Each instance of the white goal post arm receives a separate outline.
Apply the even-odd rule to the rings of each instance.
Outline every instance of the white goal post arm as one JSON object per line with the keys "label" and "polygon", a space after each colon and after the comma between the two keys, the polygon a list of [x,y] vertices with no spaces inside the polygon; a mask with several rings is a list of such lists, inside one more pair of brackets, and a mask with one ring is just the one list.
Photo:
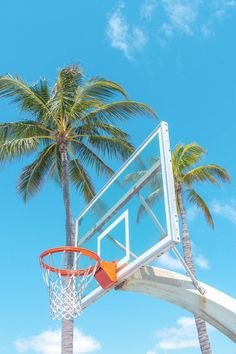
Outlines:
{"label": "white goal post arm", "polygon": [[236,299],[234,299],[222,292],[214,288],[200,282],[199,283],[200,286],[205,289],[205,294],[201,295],[192,282],[190,278],[181,274],[159,268],[151,267],[143,267],[117,288],[120,290],[133,291],[156,297],[162,300],[172,303],[189,311],[203,319],[223,333],[236,343]]}

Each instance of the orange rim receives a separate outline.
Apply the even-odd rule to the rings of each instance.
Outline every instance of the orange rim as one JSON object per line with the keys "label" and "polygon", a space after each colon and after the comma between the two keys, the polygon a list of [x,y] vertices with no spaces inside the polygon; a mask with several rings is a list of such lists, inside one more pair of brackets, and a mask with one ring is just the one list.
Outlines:
{"label": "orange rim", "polygon": [[[60,247],[49,249],[45,251],[41,254],[39,258],[40,264],[42,267],[52,272],[57,273],[58,273],[63,276],[73,275],[76,276],[83,276],[86,272],[88,275],[92,273],[95,267],[100,265],[100,257],[95,253],[89,250],[83,248],[70,246],[62,246],[64,247]],[[93,259],[97,262],[97,265],[85,269],[69,270],[52,267],[44,262],[44,258],[48,255],[55,253],[60,253],[63,252],[70,252],[81,253],[84,255]]]}

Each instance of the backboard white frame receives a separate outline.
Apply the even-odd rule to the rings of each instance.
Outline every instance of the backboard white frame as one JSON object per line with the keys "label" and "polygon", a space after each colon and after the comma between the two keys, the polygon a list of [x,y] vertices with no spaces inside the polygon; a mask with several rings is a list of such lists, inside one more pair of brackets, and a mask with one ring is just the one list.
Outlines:
{"label": "backboard white frame", "polygon": [[[133,260],[126,266],[117,271],[117,285],[130,276],[141,267],[148,264],[177,244],[180,241],[176,203],[174,181],[173,177],[170,145],[169,141],[168,126],[167,122],[161,122],[157,128],[152,133],[136,151],[131,156],[127,161],[108,182],[76,219],[76,235],[78,238],[78,229],[79,221],[110,186],[113,183],[118,179],[121,174],[128,166],[142,151],[149,144],[152,139],[159,136],[160,160],[162,168],[163,183],[164,201],[166,212],[166,218],[167,236],[165,237],[155,245],[149,249],[140,256]],[[82,306],[86,307],[96,300],[106,292],[109,291],[98,287],[89,294],[84,297],[82,301]],[[81,239],[76,241],[76,245],[82,246],[94,233],[89,232]],[[113,207],[110,211],[110,214],[115,213],[117,209]],[[99,223],[94,226],[93,230],[100,227]],[[106,219],[102,221],[105,223]]]}

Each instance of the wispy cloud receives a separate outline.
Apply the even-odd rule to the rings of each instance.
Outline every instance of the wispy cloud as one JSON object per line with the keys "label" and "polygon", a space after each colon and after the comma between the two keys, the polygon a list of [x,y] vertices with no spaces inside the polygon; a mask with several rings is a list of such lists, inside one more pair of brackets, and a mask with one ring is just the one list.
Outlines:
{"label": "wispy cloud", "polygon": [[[159,257],[157,262],[158,266],[166,268],[171,270],[178,271],[184,270],[184,268],[181,262],[174,256],[169,252],[168,252]],[[201,269],[206,270],[210,269],[209,265],[209,261],[201,254],[197,252],[197,254],[196,255],[195,247],[193,247],[194,259],[195,264]]]}
{"label": "wispy cloud", "polygon": [[[166,353],[167,352],[176,350],[193,349],[199,348],[199,345],[195,321],[193,317],[187,317],[183,316],[178,319],[175,326],[167,327],[157,331],[156,334],[156,344],[154,348],[145,354],[158,354],[163,353],[163,349]],[[215,331],[213,327],[207,324],[208,330],[209,332]]]}
{"label": "wispy cloud", "polygon": [[[61,352],[61,334],[59,329],[57,330],[50,330],[40,333],[40,334],[27,339],[19,339],[15,341],[16,350],[20,353],[25,353],[29,351],[33,351],[42,354],[57,354]],[[84,354],[93,352],[97,351],[101,349],[101,344],[97,340],[90,336],[84,335],[80,330],[76,329],[74,331],[74,354]]]}
{"label": "wispy cloud", "polygon": [[175,257],[173,256],[169,253],[166,253],[159,257],[157,262],[159,266],[169,269],[174,270],[183,270],[184,268],[180,261]]}
{"label": "wispy cloud", "polygon": [[141,18],[142,18],[149,21],[153,18],[156,9],[158,4],[157,1],[158,0],[147,0],[142,4],[140,12]]}
{"label": "wispy cloud", "polygon": [[196,218],[199,213],[199,209],[195,206],[192,206],[188,207],[186,214],[187,219],[189,222],[193,222]]}
{"label": "wispy cloud", "polygon": [[107,30],[107,35],[111,43],[112,47],[116,48],[122,51],[129,60],[133,60],[135,52],[140,51],[143,49],[147,41],[147,39],[143,31],[139,27],[129,24],[123,12],[125,5],[121,2],[114,12],[110,14],[108,21]]}
{"label": "wispy cloud", "polygon": [[138,8],[136,14],[138,26],[128,22],[126,14],[129,3],[119,2],[117,8],[108,16],[107,35],[110,41],[112,47],[119,49],[129,60],[133,60],[137,52],[144,49],[148,41],[154,40],[161,46],[167,46],[171,39],[175,38],[176,35],[181,35],[191,37],[195,35],[205,38],[209,38],[214,35],[218,24],[232,14],[232,10],[236,10],[236,0],[211,0],[207,1],[197,0],[144,0]]}
{"label": "wispy cloud", "polygon": [[218,215],[228,220],[233,224],[236,225],[236,200],[234,199],[229,200],[231,201],[226,202],[222,202],[215,200],[213,201],[211,206],[212,208],[213,213],[216,215]]}
{"label": "wispy cloud", "polygon": [[199,346],[195,324],[194,318],[188,317],[180,317],[177,321],[176,326],[169,327],[161,329],[162,330],[157,331],[156,336],[157,342],[154,349],[153,349],[146,354],[159,354],[161,349],[166,351],[173,350],[186,349],[190,349],[199,348]]}
{"label": "wispy cloud", "polygon": [[192,28],[197,18],[199,9],[200,1],[196,0],[188,1],[190,0],[163,0],[163,4],[164,10],[167,16],[168,22],[165,24],[172,28],[188,35],[190,35],[194,32]]}
{"label": "wispy cloud", "polygon": [[[164,11],[167,18],[167,21],[162,25],[161,29],[168,37],[170,33],[175,33],[174,28],[178,32],[186,35],[201,34],[205,37],[209,37],[214,34],[214,30],[217,23],[229,14],[232,9],[236,8],[236,0],[210,0],[206,2],[199,0],[162,0]],[[169,28],[166,33],[165,28]]]}
{"label": "wispy cloud", "polygon": [[189,317],[180,317],[177,321],[177,326],[165,328],[158,331],[157,334],[158,348],[168,350],[179,349],[183,349],[198,348],[199,346],[197,337],[197,333],[194,319]]}
{"label": "wispy cloud", "polygon": [[200,254],[195,257],[195,262],[198,267],[204,270],[210,269],[209,268],[209,261],[202,255]]}

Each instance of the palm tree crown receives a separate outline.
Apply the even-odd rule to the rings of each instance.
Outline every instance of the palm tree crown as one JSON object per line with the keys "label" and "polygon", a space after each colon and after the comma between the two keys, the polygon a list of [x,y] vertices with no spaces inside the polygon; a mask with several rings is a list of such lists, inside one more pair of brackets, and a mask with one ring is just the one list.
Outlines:
{"label": "palm tree crown", "polygon": [[[187,145],[180,144],[176,146],[172,154],[172,161],[175,186],[176,193],[181,192],[185,194],[188,201],[196,206],[201,209],[204,215],[207,222],[214,228],[214,224],[212,216],[207,205],[200,195],[196,191],[193,186],[195,182],[209,182],[219,187],[219,180],[225,182],[230,182],[230,177],[226,170],[218,165],[212,164],[197,166],[196,165],[201,159],[206,152],[207,151],[196,143],[192,143]],[[177,202],[178,210],[180,210],[178,197]]]}
{"label": "palm tree crown", "polygon": [[[0,76],[0,97],[8,97],[19,106],[22,112],[32,116],[32,119],[0,124],[0,160],[13,159],[31,153],[39,152],[37,158],[29,165],[25,167],[19,179],[18,188],[20,194],[26,200],[40,189],[45,176],[53,177],[60,181],[62,177],[62,154],[69,160],[69,177],[74,186],[82,192],[87,202],[95,195],[93,184],[87,170],[87,168],[95,168],[98,174],[112,174],[111,168],[99,156],[98,152],[109,157],[117,157],[125,159],[133,152],[133,146],[129,141],[126,133],[113,124],[118,121],[123,121],[133,115],[145,114],[156,116],[155,112],[146,105],[128,100],[127,95],[123,88],[116,83],[97,77],[85,81],[83,73],[79,66],[70,66],[58,71],[58,76],[54,86],[51,90],[47,81],[42,79],[31,85],[24,82],[21,78],[8,75]],[[115,102],[111,99],[118,93],[126,99]]]}

